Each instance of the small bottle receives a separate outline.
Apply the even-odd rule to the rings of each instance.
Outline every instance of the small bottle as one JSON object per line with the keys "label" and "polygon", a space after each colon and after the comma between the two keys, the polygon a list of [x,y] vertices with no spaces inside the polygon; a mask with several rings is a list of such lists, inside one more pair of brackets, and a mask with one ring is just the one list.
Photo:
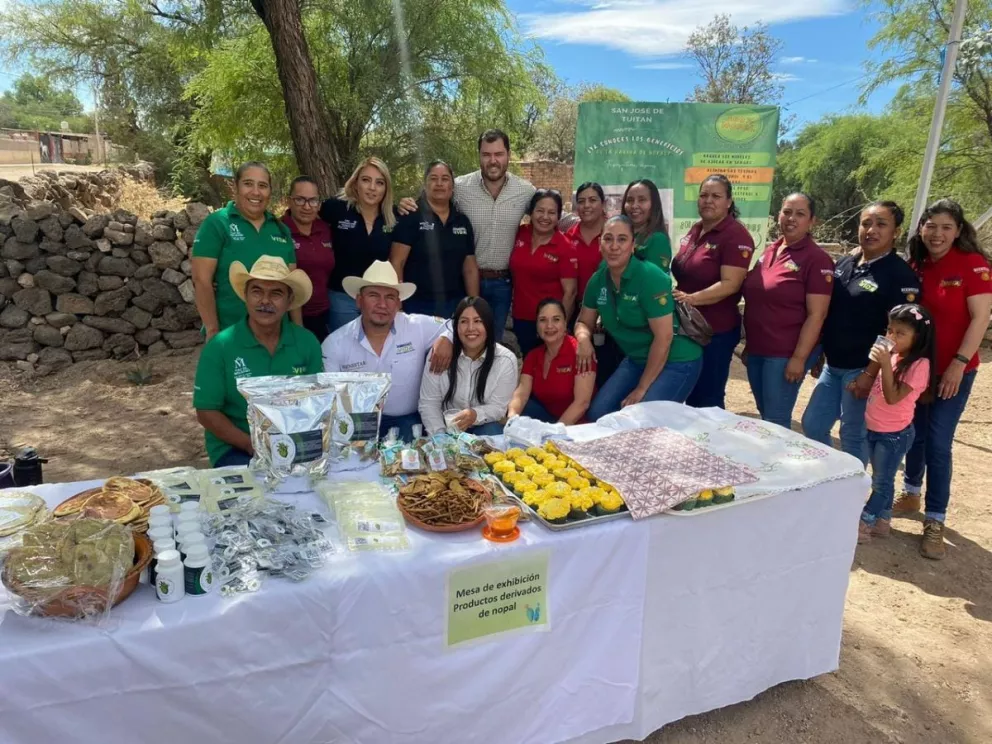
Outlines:
{"label": "small bottle", "polygon": [[167,527],[151,527],[151,523],[147,533],[148,539],[152,541],[153,544],[158,541],[166,539],[173,540],[174,536],[171,521]]}
{"label": "small bottle", "polygon": [[206,545],[205,540],[205,536],[198,530],[193,530],[185,531],[177,537],[178,543],[178,548],[184,561],[189,547],[196,544],[201,544]]}
{"label": "small bottle", "polygon": [[170,533],[174,531],[174,525],[171,516],[154,515],[149,517],[149,530],[167,529]]}
{"label": "small bottle", "polygon": [[177,550],[166,550],[158,557],[157,562],[155,586],[158,599],[164,602],[175,602],[185,597],[185,571]]}
{"label": "small bottle", "polygon": [[197,514],[198,510],[199,512],[200,505],[198,501],[185,501],[180,504],[180,515],[188,513]]}
{"label": "small bottle", "polygon": [[154,559],[148,564],[148,583],[155,587],[157,570],[157,561],[161,554],[168,550],[176,550],[175,542],[170,538],[163,538],[153,542],[153,555]]}
{"label": "small bottle", "polygon": [[213,566],[206,546],[201,544],[190,545],[184,563],[185,594],[196,596],[202,596],[212,591],[214,581]]}
{"label": "small bottle", "polygon": [[198,512],[181,511],[177,514],[173,515],[175,527],[177,533],[183,524],[194,524],[199,530],[200,524],[200,518]]}
{"label": "small bottle", "polygon": [[163,516],[171,518],[171,511],[169,505],[161,504],[152,507],[148,510],[150,519],[151,518]]}

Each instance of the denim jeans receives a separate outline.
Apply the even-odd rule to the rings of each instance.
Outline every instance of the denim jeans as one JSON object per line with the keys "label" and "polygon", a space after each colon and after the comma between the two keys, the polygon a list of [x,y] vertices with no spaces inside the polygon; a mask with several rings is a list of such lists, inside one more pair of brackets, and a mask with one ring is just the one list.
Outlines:
{"label": "denim jeans", "polygon": [[[620,410],[622,401],[637,387],[645,366],[635,362],[628,357],[623,360],[615,371],[595,395],[587,414],[588,421],[594,422],[605,415]],[[667,362],[661,373],[650,386],[641,402],[664,401],[684,402],[696,384],[702,364],[702,358],[681,362]]]}
{"label": "denim jeans", "polygon": [[834,368],[825,363],[802,418],[803,433],[809,438],[827,445],[832,445],[830,432],[835,422],[840,419],[840,442],[842,451],[856,457],[867,465],[870,456],[865,443],[866,428],[865,417],[867,399],[859,399],[847,389],[847,385],[855,380],[863,370]]}
{"label": "denim jeans", "polygon": [[422,423],[420,416],[418,412],[414,412],[406,415],[393,416],[382,414],[380,422],[379,433],[380,438],[385,438],[391,428],[395,427],[399,428],[399,438],[404,441],[408,442],[413,439],[412,430],[413,425]]}
{"label": "denim jeans", "polygon": [[731,330],[713,335],[709,344],[703,347],[703,352],[701,373],[694,389],[687,399],[686,404],[697,408],[712,407],[725,408],[725,394],[733,355],[742,334],[739,326]]}
{"label": "denim jeans", "polygon": [[248,465],[251,459],[251,455],[237,448],[231,447],[228,451],[221,455],[216,462],[212,463],[212,467],[216,468],[237,466]]}
{"label": "denim jeans", "polygon": [[536,321],[521,320],[514,318],[512,325],[513,331],[518,343],[522,357],[526,357],[527,353],[538,346],[541,342],[537,333]]}
{"label": "denim jeans", "polygon": [[474,435],[481,436],[498,436],[503,434],[504,428],[503,424],[498,422],[488,422],[488,423],[483,424],[468,428],[468,432]]}
{"label": "denim jeans", "polygon": [[512,286],[509,278],[481,278],[480,283],[481,296],[490,304],[494,314],[496,341],[500,342],[506,327],[506,322],[509,314],[512,296]]}
{"label": "denim jeans", "polygon": [[943,522],[949,501],[952,472],[952,450],[954,433],[965,408],[975,380],[977,370],[964,374],[957,395],[947,400],[938,398],[927,404],[917,403],[914,417],[915,439],[906,456],[904,479],[904,488],[909,493],[919,495],[926,475],[926,493],[925,518]]}
{"label": "denim jeans", "polygon": [[557,419],[547,410],[545,406],[535,399],[533,393],[521,411],[521,415],[547,423],[556,423]]}
{"label": "denim jeans", "polygon": [[[748,354],[746,365],[748,379],[758,410],[763,420],[781,425],[787,429],[791,428],[792,414],[802,381],[791,383],[786,380],[784,375],[789,359],[784,357],[770,357]],[[818,346],[808,357],[804,370],[804,374],[808,372],[819,356],[820,351]]]}
{"label": "denim jeans", "polygon": [[356,300],[345,293],[340,291],[330,291],[329,296],[331,305],[329,315],[329,329],[331,333],[360,316],[356,303]]}
{"label": "denim jeans", "polygon": [[877,519],[891,519],[895,488],[895,478],[898,468],[914,439],[914,428],[912,424],[898,432],[887,433],[866,431],[866,448],[869,454],[872,470],[872,490],[861,517],[866,524],[873,525]]}

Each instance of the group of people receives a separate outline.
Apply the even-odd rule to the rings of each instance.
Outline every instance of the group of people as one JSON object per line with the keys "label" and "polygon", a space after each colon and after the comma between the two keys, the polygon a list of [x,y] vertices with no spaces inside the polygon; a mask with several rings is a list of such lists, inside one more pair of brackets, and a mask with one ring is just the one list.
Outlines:
{"label": "group of people", "polygon": [[[802,192],[785,197],[778,213],[779,238],[755,259],[755,245],[734,203],[732,182],[721,174],[710,175],[698,188],[698,219],[673,252],[658,186],[646,178],[631,183],[623,194],[621,214],[608,218],[603,188],[585,182],[575,191],[575,214],[565,215],[561,193],[533,186],[508,171],[510,144],[505,133],[490,129],[479,138],[479,170],[459,177],[441,160],[427,166],[421,196],[395,201],[388,167],[375,157],[361,162],[337,197],[322,198],[314,181],[302,176],[291,183],[288,212],[279,219],[270,212],[271,180],[265,165],[248,162],[235,175],[235,199],[201,224],[191,253],[196,300],[208,341],[197,372],[194,406],[204,427],[212,464],[246,463],[251,453],[244,403],[235,388],[237,377],[327,371],[390,372],[393,380],[381,423],[407,437],[418,422],[431,434],[450,427],[482,434],[501,433],[503,421],[518,415],[567,424],[591,421],[636,402],[663,400],[723,408],[731,361],[743,335],[747,378],[762,419],[788,427],[805,374],[819,378],[801,424],[807,437],[830,444],[830,429],[839,419],[841,448],[873,467],[873,490],[859,526],[859,541],[888,534],[891,517],[919,512],[924,474],[927,480],[923,554],[936,559],[944,555],[943,523],[949,497],[953,433],[970,393],[992,302],[989,264],[958,204],[945,199],[929,207],[910,241],[908,263],[894,251],[904,213],[892,202],[871,203],[861,213],[858,250],[835,263],[809,235],[817,217],[815,200]],[[500,343],[509,316],[523,360]],[[906,457],[905,491],[895,502],[895,473]],[[692,332],[699,317],[707,332]]]}

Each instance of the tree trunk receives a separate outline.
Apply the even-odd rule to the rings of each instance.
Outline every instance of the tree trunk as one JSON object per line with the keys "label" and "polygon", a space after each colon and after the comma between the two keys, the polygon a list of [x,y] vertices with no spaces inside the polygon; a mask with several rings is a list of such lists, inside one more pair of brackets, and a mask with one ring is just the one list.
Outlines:
{"label": "tree trunk", "polygon": [[339,188],[340,156],[330,134],[329,119],[320,94],[316,73],[305,37],[298,0],[251,0],[253,7],[268,30],[275,55],[295,155],[300,172],[315,180],[322,196],[327,197],[336,194]]}

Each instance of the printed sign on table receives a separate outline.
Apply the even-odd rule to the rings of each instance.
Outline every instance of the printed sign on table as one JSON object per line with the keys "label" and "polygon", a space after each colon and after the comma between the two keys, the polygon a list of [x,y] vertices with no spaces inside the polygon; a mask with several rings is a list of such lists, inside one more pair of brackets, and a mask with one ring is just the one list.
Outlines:
{"label": "printed sign on table", "polygon": [[549,551],[536,551],[520,557],[472,565],[451,571],[448,576],[447,589],[447,643],[449,647],[488,636],[514,631],[545,631],[550,629],[548,598]]}

